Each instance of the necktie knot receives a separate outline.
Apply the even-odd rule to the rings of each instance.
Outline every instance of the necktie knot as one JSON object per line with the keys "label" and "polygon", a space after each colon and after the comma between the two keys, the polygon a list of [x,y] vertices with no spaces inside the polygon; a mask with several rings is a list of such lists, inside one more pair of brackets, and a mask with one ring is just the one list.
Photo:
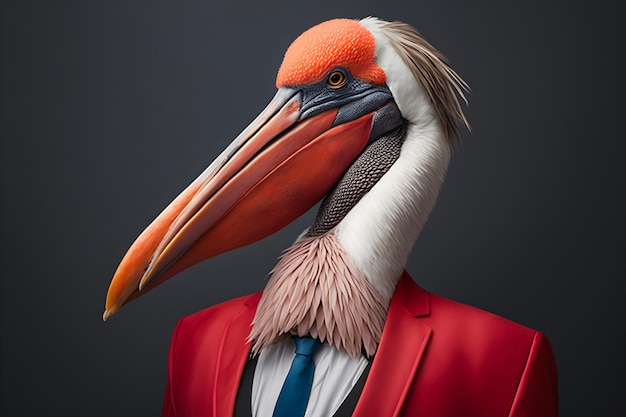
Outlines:
{"label": "necktie knot", "polygon": [[294,336],[293,339],[296,345],[296,349],[295,351],[296,355],[300,355],[310,357],[315,353],[322,343],[317,339],[307,336],[302,337]]}

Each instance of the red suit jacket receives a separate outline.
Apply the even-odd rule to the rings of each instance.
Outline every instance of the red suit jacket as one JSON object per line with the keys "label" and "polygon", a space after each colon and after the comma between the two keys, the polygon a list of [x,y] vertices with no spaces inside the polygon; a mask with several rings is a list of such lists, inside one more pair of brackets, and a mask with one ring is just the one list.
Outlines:
{"label": "red suit jacket", "polygon": [[[420,288],[405,272],[398,285],[391,301],[381,341],[353,416],[360,417],[412,416],[435,417],[477,416],[482,417],[548,417],[557,415],[557,372],[550,343],[543,334],[484,311],[439,297]],[[169,355],[169,375],[163,412],[163,416],[192,417],[232,417],[239,384],[251,347],[246,341],[261,293],[229,301],[181,319],[175,330]]]}

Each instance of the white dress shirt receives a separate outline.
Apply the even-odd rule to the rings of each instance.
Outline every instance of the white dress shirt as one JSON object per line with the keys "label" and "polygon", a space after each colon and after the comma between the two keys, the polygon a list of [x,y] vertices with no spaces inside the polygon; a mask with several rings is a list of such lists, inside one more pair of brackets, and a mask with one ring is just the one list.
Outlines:
{"label": "white dress shirt", "polygon": [[[362,356],[358,359],[351,358],[346,352],[342,352],[324,342],[313,355],[315,369],[311,391],[305,417],[328,417],[333,415],[339,408],[361,376],[369,361]],[[253,379],[251,406],[253,417],[271,417],[277,400],[295,354],[295,343],[290,338],[282,342],[276,343],[266,348],[260,353]]]}

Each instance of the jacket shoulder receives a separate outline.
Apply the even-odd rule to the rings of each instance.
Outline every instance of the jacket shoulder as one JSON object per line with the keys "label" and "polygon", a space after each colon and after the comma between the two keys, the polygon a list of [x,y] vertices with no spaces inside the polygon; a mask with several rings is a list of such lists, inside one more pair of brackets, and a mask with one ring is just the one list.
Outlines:
{"label": "jacket shoulder", "polygon": [[473,334],[473,338],[488,337],[495,334],[505,335],[508,337],[517,337],[532,340],[536,332],[535,330],[493,313],[472,306],[448,299],[432,293],[428,293],[432,315],[434,320],[438,322],[444,322],[456,332],[464,333],[469,332]]}
{"label": "jacket shoulder", "polygon": [[190,315],[181,318],[177,326],[178,332],[187,329],[197,332],[203,329],[207,330],[212,329],[222,328],[231,320],[235,317],[239,316],[251,308],[255,311],[262,293],[258,293],[252,294],[232,299],[199,311]]}
{"label": "jacket shoulder", "polygon": [[523,338],[529,341],[533,339],[535,331],[527,327],[497,315],[478,308],[442,297],[423,289],[405,272],[397,286],[393,301],[400,304],[411,314],[419,318],[421,322],[441,333],[460,336],[471,335],[471,339],[489,338],[498,336],[507,337]]}

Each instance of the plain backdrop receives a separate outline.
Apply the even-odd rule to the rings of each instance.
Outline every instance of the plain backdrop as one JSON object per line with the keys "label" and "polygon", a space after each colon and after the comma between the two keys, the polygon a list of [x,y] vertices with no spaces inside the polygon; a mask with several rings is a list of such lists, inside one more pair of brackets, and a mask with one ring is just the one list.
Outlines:
{"label": "plain backdrop", "polygon": [[260,290],[279,253],[311,222],[313,212],[272,237],[193,267],[125,308],[104,324],[101,319],[107,287],[117,264],[136,236],[239,132],[273,96],[275,75],[289,42],[310,26],[333,17],[361,18],[370,15],[409,22],[450,59],[452,66],[472,87],[467,114],[473,128],[455,154],[437,204],[412,253],[407,269],[418,283],[431,292],[485,309],[546,333],[551,340],[559,367],[561,416],[625,416],[625,301],[624,64],[623,19],[618,2],[402,1],[108,1],[3,1],[1,8],[1,219],[2,223],[1,276],[0,415],[9,416],[158,416],[166,379],[166,359],[171,333],[178,318],[228,299]]}

